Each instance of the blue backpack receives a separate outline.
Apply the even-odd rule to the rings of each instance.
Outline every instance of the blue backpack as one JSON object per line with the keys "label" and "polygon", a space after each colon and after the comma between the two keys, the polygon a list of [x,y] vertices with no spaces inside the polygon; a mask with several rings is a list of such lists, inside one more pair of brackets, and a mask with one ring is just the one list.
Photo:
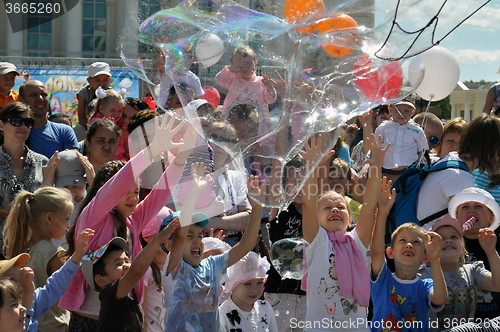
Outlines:
{"label": "blue backpack", "polygon": [[468,172],[468,168],[463,162],[455,160],[449,160],[444,162],[430,164],[413,164],[406,169],[393,184],[392,187],[396,189],[396,198],[393,206],[387,219],[386,228],[386,243],[390,244],[390,238],[393,231],[401,225],[408,222],[412,222],[421,226],[429,222],[446,214],[449,209],[446,208],[431,215],[421,220],[417,220],[417,208],[416,204],[420,187],[429,173],[443,170],[449,168],[457,168]]}

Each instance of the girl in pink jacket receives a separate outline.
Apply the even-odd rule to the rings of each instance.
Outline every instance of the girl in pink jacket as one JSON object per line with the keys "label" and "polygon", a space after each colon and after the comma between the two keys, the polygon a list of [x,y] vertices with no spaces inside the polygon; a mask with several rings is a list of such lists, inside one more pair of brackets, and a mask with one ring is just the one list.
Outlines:
{"label": "girl in pink jacket", "polygon": [[[110,241],[115,235],[127,239],[129,248],[127,252],[130,258],[134,259],[141,249],[139,234],[147,224],[169,200],[172,191],[177,184],[182,174],[186,160],[195,144],[195,130],[191,124],[187,130],[183,140],[179,143],[173,143],[171,139],[173,135],[183,127],[184,122],[172,129],[175,117],[168,119],[168,115],[164,116],[161,127],[158,125],[159,117],[155,118],[156,125],[153,142],[134,157],[127,164],[119,161],[111,161],[101,167],[82,205],[80,214],[76,223],[68,232],[69,256],[74,249],[75,240],[74,235],[79,233],[86,228],[95,229],[95,235],[89,242],[89,248],[101,246]],[[80,268],[60,301],[59,306],[72,312],[69,331],[75,330],[96,331],[100,304],[97,291],[89,288],[82,274]],[[143,201],[139,203],[139,186],[137,180],[141,174],[153,161],[156,156],[175,147],[180,151],[176,156],[173,163],[167,168],[160,179],[151,192]],[[133,297],[142,302],[144,284],[142,280],[133,290]]]}

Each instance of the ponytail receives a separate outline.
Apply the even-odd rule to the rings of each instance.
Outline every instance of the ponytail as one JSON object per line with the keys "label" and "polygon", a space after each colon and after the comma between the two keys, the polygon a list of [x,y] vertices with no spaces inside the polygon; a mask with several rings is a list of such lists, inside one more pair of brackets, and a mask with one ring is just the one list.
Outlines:
{"label": "ponytail", "polygon": [[47,213],[51,213],[57,216],[73,208],[72,197],[69,191],[65,189],[50,187],[45,187],[37,189],[34,193],[25,191],[21,191],[13,202],[13,206],[8,216],[3,230],[4,246],[7,250],[7,258],[12,258],[25,251],[34,234],[40,235],[46,233],[47,230],[43,221]]}

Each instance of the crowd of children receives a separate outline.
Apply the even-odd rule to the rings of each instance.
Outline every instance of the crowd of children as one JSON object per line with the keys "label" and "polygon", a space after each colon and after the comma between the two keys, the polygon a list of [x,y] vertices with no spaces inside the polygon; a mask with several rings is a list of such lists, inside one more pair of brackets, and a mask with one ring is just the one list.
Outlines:
{"label": "crowd of children", "polygon": [[[232,51],[229,64],[214,77],[219,85],[229,91],[220,110],[200,99],[202,90],[199,78],[187,68],[177,85],[163,72],[165,60],[161,52],[156,64],[160,82],[153,94],[159,104],[158,114],[140,100],[126,98],[110,87],[111,70],[107,62],[94,62],[88,69],[88,84],[78,92],[78,125],[74,131],[83,134],[79,149],[56,151],[50,159],[40,156],[36,187],[8,188],[10,200],[2,203],[4,260],[0,260],[0,331],[187,331],[273,331],[454,331],[500,331],[500,243],[497,239],[500,220],[499,198],[474,186],[471,172],[487,173],[496,179],[500,157],[500,120],[484,114],[470,124],[454,119],[444,127],[428,114],[413,120],[416,105],[408,98],[359,117],[363,142],[357,142],[355,163],[350,159],[348,147],[339,141],[337,151],[323,152],[323,141],[330,133],[314,134],[304,141],[303,149],[283,166],[284,172],[280,177],[265,172],[267,153],[281,153],[283,135],[302,140],[300,103],[293,104],[292,114],[281,114],[291,125],[251,149],[244,162],[250,172],[245,185],[227,165],[228,150],[208,142],[252,146],[254,138],[274,130],[269,107],[283,91],[284,80],[277,84],[269,75],[256,76],[257,55],[249,46],[241,46]],[[23,146],[34,124],[30,108],[15,102],[20,98],[12,88],[18,69],[10,63],[0,62],[0,128],[10,140],[2,145],[6,169],[19,178],[32,151]],[[389,233],[392,209],[398,195],[391,185],[412,163],[455,161],[463,163],[466,169],[445,169],[428,175],[418,193],[416,219],[444,209],[442,214],[426,224],[404,223]],[[302,238],[308,243],[303,254],[307,272],[301,280],[281,278],[265,244],[257,246],[262,222],[267,223],[270,243],[287,238]],[[317,69],[304,69],[296,92],[308,103],[323,92],[316,89]],[[293,198],[287,210],[264,210],[263,203],[281,200],[271,188],[277,183],[285,189],[280,194]],[[206,236],[211,225],[223,225],[226,220],[239,220],[245,231]],[[201,120],[187,124],[165,109],[175,109]],[[13,147],[23,153],[20,166],[12,158]],[[209,213],[217,203],[224,205],[225,213]],[[282,160],[274,160],[271,168],[280,168]],[[160,170],[152,177],[151,164]],[[192,45],[185,45],[187,54],[192,54]],[[474,137],[487,134],[490,140]],[[353,192],[361,185],[362,194]],[[326,164],[328,172],[318,170]]]}

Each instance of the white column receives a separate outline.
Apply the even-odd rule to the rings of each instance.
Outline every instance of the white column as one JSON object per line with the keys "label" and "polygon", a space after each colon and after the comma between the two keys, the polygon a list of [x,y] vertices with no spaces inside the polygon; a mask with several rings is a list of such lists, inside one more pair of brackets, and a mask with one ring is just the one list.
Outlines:
{"label": "white column", "polygon": [[470,105],[469,103],[465,103],[464,118],[464,120],[468,122],[469,124],[470,122]]}
{"label": "white column", "polygon": [[451,116],[451,120],[452,119],[457,117],[456,104],[452,104]]}
{"label": "white column", "polygon": [[115,22],[116,18],[115,17],[115,10],[116,0],[106,0],[106,51],[107,57],[111,58],[115,58],[116,49],[115,51],[116,45]]}
{"label": "white column", "polygon": [[65,37],[66,39],[66,57],[82,57],[83,14],[83,1],[79,1],[72,9],[62,16],[64,19],[63,25],[66,31]]}
{"label": "white column", "polygon": [[[25,35],[24,31],[13,33],[9,19],[6,14],[4,23],[5,27],[5,40],[6,56],[23,56],[24,36]],[[1,6],[1,10],[5,10],[5,6]],[[11,3],[17,2],[21,3],[21,1],[11,1]]]}

